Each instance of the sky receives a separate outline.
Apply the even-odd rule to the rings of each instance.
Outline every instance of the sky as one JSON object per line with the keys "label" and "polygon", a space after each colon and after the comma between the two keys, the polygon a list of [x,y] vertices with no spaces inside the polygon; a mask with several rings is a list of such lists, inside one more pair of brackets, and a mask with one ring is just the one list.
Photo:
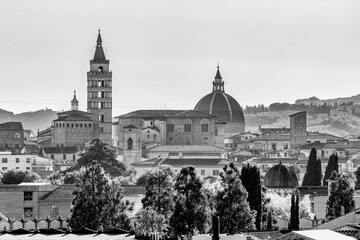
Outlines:
{"label": "sky", "polygon": [[211,92],[218,62],[225,85],[225,92],[234,97],[242,106],[286,102],[293,103],[298,99],[316,96],[322,99],[356,95],[360,93],[360,0],[222,0],[105,0],[101,1],[85,0],[14,0],[1,2],[0,13],[0,83],[0,108],[18,113],[48,108],[58,111],[69,110],[75,88],[81,109],[86,111],[86,73],[90,70],[89,62],[94,54],[98,29],[101,29],[104,50],[113,74],[113,116],[140,109],[192,109],[203,96]]}

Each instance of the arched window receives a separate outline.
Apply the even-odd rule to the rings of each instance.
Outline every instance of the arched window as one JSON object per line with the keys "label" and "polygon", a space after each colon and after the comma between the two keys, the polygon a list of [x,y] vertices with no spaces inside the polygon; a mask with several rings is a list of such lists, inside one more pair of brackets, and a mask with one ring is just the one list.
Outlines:
{"label": "arched window", "polygon": [[208,132],[209,130],[209,125],[207,123],[203,123],[202,125],[201,123],[201,132]]}
{"label": "arched window", "polygon": [[104,114],[99,114],[98,118],[99,122],[104,122]]}
{"label": "arched window", "polygon": [[98,69],[99,72],[103,72],[103,67],[101,65]]}
{"label": "arched window", "polygon": [[191,124],[190,123],[186,123],[185,125],[184,123],[184,131],[187,132],[191,132]]}
{"label": "arched window", "polygon": [[168,123],[167,126],[167,132],[174,132],[174,124],[172,123]]}
{"label": "arched window", "polygon": [[133,148],[133,141],[130,137],[127,142],[127,148],[128,150],[132,150]]}

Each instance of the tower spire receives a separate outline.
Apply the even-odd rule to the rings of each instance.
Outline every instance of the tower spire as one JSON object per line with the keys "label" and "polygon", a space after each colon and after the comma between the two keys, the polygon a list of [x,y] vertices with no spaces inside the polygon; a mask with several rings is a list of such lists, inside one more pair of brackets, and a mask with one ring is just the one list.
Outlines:
{"label": "tower spire", "polygon": [[101,62],[106,62],[106,58],[103,50],[102,44],[102,40],[100,32],[100,28],[98,31],[98,34],[96,48],[93,60],[94,62],[103,63]]}
{"label": "tower spire", "polygon": [[222,77],[220,73],[219,67],[219,63],[217,63],[217,71],[215,76],[215,80],[213,82],[213,92],[215,91],[219,91],[224,92],[224,82],[222,81]]}

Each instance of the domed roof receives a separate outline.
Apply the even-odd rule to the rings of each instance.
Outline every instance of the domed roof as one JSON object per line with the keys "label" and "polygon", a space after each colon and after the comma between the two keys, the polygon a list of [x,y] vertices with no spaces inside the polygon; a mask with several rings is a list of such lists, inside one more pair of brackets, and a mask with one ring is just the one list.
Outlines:
{"label": "domed roof", "polygon": [[298,186],[298,180],[296,174],[289,168],[279,163],[280,164],[276,165],[269,169],[265,175],[264,180],[264,184],[266,187],[273,188],[292,188]]}
{"label": "domed roof", "polygon": [[221,76],[218,65],[217,74],[216,72],[215,80],[213,83],[213,92],[203,97],[195,106],[194,110],[203,112],[208,113],[214,115],[218,117],[215,121],[229,121],[240,122],[245,123],[244,115],[241,107],[237,101],[230,95],[225,93],[224,88],[224,83]]}

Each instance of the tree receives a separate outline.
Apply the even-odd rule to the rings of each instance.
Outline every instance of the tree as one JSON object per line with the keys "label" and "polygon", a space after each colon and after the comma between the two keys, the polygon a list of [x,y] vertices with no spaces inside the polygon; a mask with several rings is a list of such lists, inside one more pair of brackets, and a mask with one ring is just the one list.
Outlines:
{"label": "tree", "polygon": [[145,187],[145,195],[141,202],[142,202],[143,206],[145,209],[149,207],[154,209],[157,213],[166,216],[168,216],[172,214],[174,204],[173,201],[173,180],[169,172],[160,167],[149,171],[144,174],[146,175],[145,182],[146,182]]}
{"label": "tree", "polygon": [[19,184],[23,182],[37,182],[41,180],[41,178],[37,173],[29,171],[16,170],[12,169],[13,170],[8,170],[7,172],[3,173],[3,178],[2,176],[1,182],[4,184]]}
{"label": "tree", "polygon": [[105,230],[117,227],[129,228],[129,221],[127,218],[126,212],[132,210],[132,205],[128,202],[123,202],[122,199],[123,198],[120,186],[116,186],[111,184],[108,177],[105,174],[103,169],[98,165],[92,165],[94,166],[85,168],[85,171],[80,183],[78,183],[76,188],[73,193],[75,197],[72,202],[73,206],[69,223],[73,229],[80,229],[84,227],[96,230],[101,227]]}
{"label": "tree", "polygon": [[199,178],[193,166],[187,166],[182,168],[176,179],[174,187],[176,194],[174,198],[175,200],[175,209],[173,214],[170,219],[169,223],[172,229],[175,236],[183,235],[192,236],[196,231],[203,233],[205,228],[206,218],[206,205],[205,196],[202,190],[202,182]]}
{"label": "tree", "polygon": [[310,153],[306,171],[302,184],[302,186],[321,186],[321,163],[320,159],[317,159],[317,152],[315,148],[312,148]]}
{"label": "tree", "polygon": [[262,189],[259,169],[255,166],[251,166],[248,164],[242,168],[240,178],[243,185],[247,191],[248,193],[248,197],[247,199],[249,203],[250,207],[251,210],[255,210],[256,212],[256,218],[255,222],[256,228],[257,230],[261,230],[261,226],[262,206]]}
{"label": "tree", "polygon": [[142,209],[141,211],[136,214],[135,229],[136,235],[143,235],[148,236],[152,233],[161,233],[168,227],[164,216],[165,215],[159,214],[153,209]]}
{"label": "tree", "polygon": [[100,164],[104,171],[112,177],[117,177],[123,175],[127,168],[120,161],[116,160],[117,154],[117,150],[114,148],[103,142],[99,139],[94,139],[90,144],[90,146],[85,153],[84,152],[79,160],[78,160],[76,165],[64,171],[66,172],[64,173],[73,171],[78,170],[82,167],[90,166],[94,161],[98,164]]}
{"label": "tree", "polygon": [[339,172],[338,171],[338,157],[336,153],[333,153],[329,158],[329,160],[326,168],[324,177],[323,181],[323,185],[326,186],[328,184],[327,182],[329,179],[333,171]]}
{"label": "tree", "polygon": [[327,208],[327,216],[332,218],[336,218],[341,216],[341,215],[349,213],[355,209],[355,205],[353,197],[354,191],[349,184],[348,177],[340,174],[335,171],[331,174],[330,181],[330,192],[328,200],[326,204]]}
{"label": "tree", "polygon": [[299,230],[299,194],[296,190],[292,192],[291,197],[291,205],[290,216],[290,220],[288,229],[291,230]]}
{"label": "tree", "polygon": [[216,197],[216,204],[217,214],[220,218],[220,231],[224,233],[235,234],[241,231],[246,230],[254,230],[255,213],[251,211],[247,199],[248,194],[246,190],[243,186],[240,179],[240,175],[238,170],[235,166],[233,162],[228,165],[225,165],[223,169],[224,171],[220,174],[222,189],[218,193]]}
{"label": "tree", "polygon": [[355,190],[356,189],[360,189],[360,168],[359,166],[355,172],[356,182]]}

